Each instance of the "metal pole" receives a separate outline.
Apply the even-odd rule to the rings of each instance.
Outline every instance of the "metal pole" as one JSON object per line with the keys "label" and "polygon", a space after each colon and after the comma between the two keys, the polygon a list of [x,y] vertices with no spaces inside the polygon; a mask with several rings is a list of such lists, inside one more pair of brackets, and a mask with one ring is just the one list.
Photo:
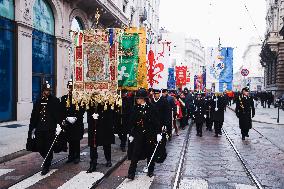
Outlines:
{"label": "metal pole", "polygon": [[278,105],[278,112],[277,123],[279,123],[279,113],[280,105]]}

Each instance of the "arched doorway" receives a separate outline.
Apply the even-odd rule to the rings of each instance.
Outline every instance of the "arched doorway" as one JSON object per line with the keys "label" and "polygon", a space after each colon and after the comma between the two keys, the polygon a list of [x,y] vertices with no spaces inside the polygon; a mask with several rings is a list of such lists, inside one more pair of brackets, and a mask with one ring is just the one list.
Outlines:
{"label": "arched doorway", "polygon": [[50,6],[46,0],[35,0],[33,8],[33,32],[32,47],[32,72],[33,70],[32,79],[32,95],[33,103],[41,94],[41,89],[42,83],[48,81],[51,85],[53,94],[55,87],[55,53],[54,55],[55,49],[55,44],[54,29],[55,25],[54,22],[54,18],[52,10]]}
{"label": "arched doorway", "polygon": [[1,95],[0,102],[0,122],[15,119],[14,113],[15,111],[15,52],[15,34],[14,11],[14,0],[2,0],[0,3],[0,97]]}

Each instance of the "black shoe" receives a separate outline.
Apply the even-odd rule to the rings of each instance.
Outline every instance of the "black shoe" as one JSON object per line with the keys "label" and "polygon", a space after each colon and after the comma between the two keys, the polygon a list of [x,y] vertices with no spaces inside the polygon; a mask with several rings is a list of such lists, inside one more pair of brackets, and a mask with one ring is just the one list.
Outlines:
{"label": "black shoe", "polygon": [[106,166],[107,167],[112,167],[112,165],[111,161],[107,161]]}
{"label": "black shoe", "polygon": [[245,140],[245,136],[242,136],[242,140]]}
{"label": "black shoe", "polygon": [[199,136],[202,137],[202,133],[200,133]]}
{"label": "black shoe", "polygon": [[135,176],[135,174],[128,174],[127,178],[131,180],[134,180]]}
{"label": "black shoe", "polygon": [[215,134],[214,137],[218,137],[218,134]]}
{"label": "black shoe", "polygon": [[248,133],[246,136],[247,137],[249,137]]}
{"label": "black shoe", "polygon": [[219,135],[222,135],[222,132],[220,132]]}
{"label": "black shoe", "polygon": [[77,164],[81,161],[79,160],[81,159],[78,158],[74,159],[73,163],[76,164]]}
{"label": "black shoe", "polygon": [[96,171],[96,164],[94,163],[90,163],[90,166],[88,170],[87,169],[87,173],[91,173],[95,171]]}
{"label": "black shoe", "polygon": [[210,132],[212,132],[212,129],[209,129]]}
{"label": "black shoe", "polygon": [[43,167],[42,172],[41,170],[41,175],[46,175],[49,171],[49,167]]}
{"label": "black shoe", "polygon": [[153,176],[154,176],[153,172],[148,172],[147,175],[148,176],[151,178]]}

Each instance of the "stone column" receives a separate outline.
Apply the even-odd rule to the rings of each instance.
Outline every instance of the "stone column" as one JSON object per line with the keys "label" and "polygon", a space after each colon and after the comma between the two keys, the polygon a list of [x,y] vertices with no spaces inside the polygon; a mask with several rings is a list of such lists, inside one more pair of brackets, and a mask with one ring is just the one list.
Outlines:
{"label": "stone column", "polygon": [[17,115],[17,120],[26,120],[30,118],[31,111],[33,106],[32,99],[32,18],[31,14],[32,12],[30,1],[27,0],[23,1],[15,1],[15,20],[17,24],[17,50],[16,48],[17,56]]}
{"label": "stone column", "polygon": [[56,93],[57,97],[60,97],[67,93],[67,89],[66,86],[69,79],[70,79],[71,73],[69,61],[69,50],[71,42],[70,40],[62,38],[56,38],[56,60],[57,78]]}

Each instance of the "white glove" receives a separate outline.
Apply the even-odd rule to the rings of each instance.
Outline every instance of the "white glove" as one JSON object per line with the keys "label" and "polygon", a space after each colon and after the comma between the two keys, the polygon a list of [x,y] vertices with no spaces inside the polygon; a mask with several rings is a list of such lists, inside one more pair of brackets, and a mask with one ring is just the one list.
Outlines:
{"label": "white glove", "polygon": [[132,143],[134,139],[134,137],[133,136],[129,136],[129,140],[131,144]]}
{"label": "white glove", "polygon": [[59,135],[61,133],[62,129],[60,125],[58,124],[57,123],[56,131],[56,135]]}
{"label": "white glove", "polygon": [[93,119],[97,120],[99,116],[99,114],[95,113],[92,115]]}
{"label": "white glove", "polygon": [[204,119],[205,118],[208,116],[204,115]]}
{"label": "white glove", "polygon": [[77,118],[75,117],[67,117],[66,119],[69,123],[74,124],[76,122]]}
{"label": "white glove", "polygon": [[162,138],[162,135],[161,134],[157,134],[157,142],[161,142]]}
{"label": "white glove", "polygon": [[33,129],[32,131],[32,135],[31,136],[33,140],[35,137],[35,130],[37,129]]}
{"label": "white glove", "polygon": [[218,111],[218,108],[215,108],[215,111]]}

